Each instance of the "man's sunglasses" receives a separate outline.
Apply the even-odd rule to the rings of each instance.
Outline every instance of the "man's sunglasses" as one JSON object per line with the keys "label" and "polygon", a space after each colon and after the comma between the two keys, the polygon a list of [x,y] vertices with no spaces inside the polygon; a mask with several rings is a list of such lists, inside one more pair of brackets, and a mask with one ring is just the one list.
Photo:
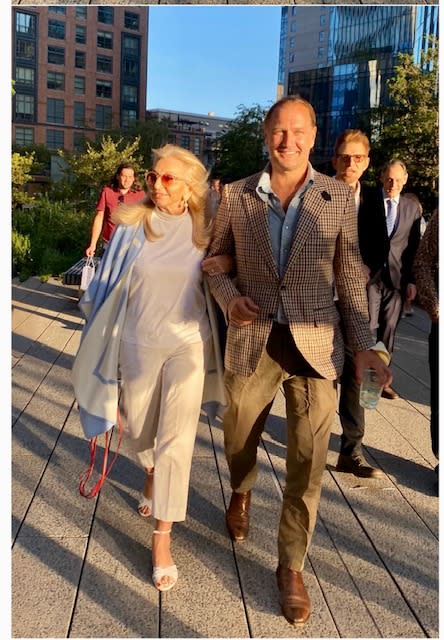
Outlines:
{"label": "man's sunglasses", "polygon": [[184,179],[169,173],[160,174],[153,170],[147,172],[145,178],[147,183],[149,187],[153,187],[156,182],[160,178],[162,185],[166,188],[171,186],[178,180],[184,180]]}

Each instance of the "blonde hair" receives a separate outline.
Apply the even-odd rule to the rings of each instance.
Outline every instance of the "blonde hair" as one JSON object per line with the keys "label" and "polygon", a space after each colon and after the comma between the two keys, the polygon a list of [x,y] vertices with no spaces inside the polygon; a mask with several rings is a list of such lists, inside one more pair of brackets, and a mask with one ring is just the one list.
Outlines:
{"label": "blonde hair", "polygon": [[340,134],[336,140],[335,144],[334,153],[336,157],[339,153],[339,150],[341,146],[347,143],[352,142],[361,143],[365,148],[368,155],[370,151],[370,143],[368,138],[365,133],[358,129],[347,129]]}
{"label": "blonde hair", "polygon": [[[208,171],[198,158],[191,152],[181,147],[171,144],[167,144],[162,147],[152,150],[154,166],[162,158],[173,158],[181,162],[184,167],[184,177],[191,191],[187,204],[192,220],[193,231],[192,236],[193,244],[199,249],[203,249],[208,246],[210,238],[208,226],[205,219],[205,212],[208,189]],[[131,205],[120,205],[112,215],[112,221],[116,224],[133,225],[143,221],[146,240],[153,241],[160,237],[152,229],[150,222],[155,205],[149,194],[142,202]]]}

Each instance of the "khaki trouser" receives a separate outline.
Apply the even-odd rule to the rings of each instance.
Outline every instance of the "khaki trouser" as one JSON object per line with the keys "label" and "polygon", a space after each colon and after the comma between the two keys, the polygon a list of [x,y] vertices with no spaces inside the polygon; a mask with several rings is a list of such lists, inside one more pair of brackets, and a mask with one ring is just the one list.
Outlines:
{"label": "khaki trouser", "polygon": [[120,364],[122,383],[121,411],[126,430],[138,460],[145,469],[155,467],[153,487],[153,514],[156,519],[167,521],[183,521],[186,516],[190,474],[194,445],[200,414],[206,362],[211,346],[209,340],[174,349],[146,347],[121,341]]}
{"label": "khaki trouser", "polygon": [[337,405],[336,382],[317,377],[295,346],[289,330],[271,332],[266,351],[262,355],[255,372],[248,377],[226,371],[225,378],[228,404],[224,417],[224,434],[225,450],[230,471],[232,490],[238,492],[246,492],[253,488],[257,474],[257,449],[267,416],[279,387],[283,385],[286,401],[287,427],[286,484],[284,491],[278,538],[279,563],[296,571],[302,570],[315,525],[321,489],[321,481],[326,462],[331,428]]}

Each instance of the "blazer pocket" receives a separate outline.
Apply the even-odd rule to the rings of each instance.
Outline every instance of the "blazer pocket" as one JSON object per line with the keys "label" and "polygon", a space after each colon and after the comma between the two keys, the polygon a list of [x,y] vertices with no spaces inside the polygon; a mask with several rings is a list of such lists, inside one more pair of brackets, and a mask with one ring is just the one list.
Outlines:
{"label": "blazer pocket", "polygon": [[314,325],[317,327],[328,325],[334,326],[339,323],[339,314],[337,310],[335,305],[327,307],[313,310],[313,315]]}

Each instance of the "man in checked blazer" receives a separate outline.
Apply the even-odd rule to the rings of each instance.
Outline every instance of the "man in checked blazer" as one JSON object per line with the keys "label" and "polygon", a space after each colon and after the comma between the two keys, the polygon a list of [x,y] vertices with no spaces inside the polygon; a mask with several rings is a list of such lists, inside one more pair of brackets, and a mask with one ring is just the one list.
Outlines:
{"label": "man in checked blazer", "polygon": [[[420,239],[421,210],[416,201],[402,195],[401,192],[408,179],[407,167],[401,159],[392,159],[385,164],[380,177],[381,185],[368,192],[359,209],[358,221],[360,249],[363,261],[369,272],[369,280],[367,285],[369,306],[370,328],[385,345],[390,354],[393,352],[396,329],[399,322],[404,304],[412,302],[417,294],[413,269],[413,264]],[[383,390],[382,396],[391,399],[397,398],[398,394],[394,389],[388,387]],[[393,222],[389,223],[389,209],[393,211]]]}
{"label": "man in checked blazer", "polygon": [[[257,449],[271,403],[282,384],[286,399],[287,427],[286,482],[279,528],[277,577],[282,613],[291,624],[304,624],[311,612],[311,604],[303,583],[302,572],[315,524],[332,423],[337,404],[336,381],[341,373],[344,359],[344,343],[340,325],[341,320],[355,354],[357,379],[361,379],[364,367],[376,369],[381,384],[390,384],[391,372],[371,347],[375,344],[370,332],[365,285],[358,245],[356,215],[353,190],[345,184],[314,171],[308,159],[316,137],[316,118],[312,106],[300,97],[292,96],[280,100],[269,109],[264,122],[264,132],[270,160],[263,172],[225,186],[215,222],[214,238],[210,246],[209,257],[224,254],[234,257],[236,262],[236,282],[222,272],[209,278],[210,289],[229,321],[225,357],[225,380],[227,407],[224,417],[224,441],[233,492],[226,518],[228,530],[234,541],[244,540],[248,533],[251,492],[257,476]],[[339,312],[334,301],[334,281],[339,294]]]}

